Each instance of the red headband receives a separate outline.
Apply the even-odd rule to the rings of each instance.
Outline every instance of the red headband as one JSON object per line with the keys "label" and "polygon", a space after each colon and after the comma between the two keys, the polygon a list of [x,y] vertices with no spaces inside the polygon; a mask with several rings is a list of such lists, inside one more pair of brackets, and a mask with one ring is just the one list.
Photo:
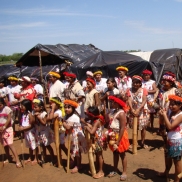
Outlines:
{"label": "red headband", "polygon": [[102,124],[106,123],[105,122],[104,117],[101,115],[96,116],[89,112],[88,113],[88,109],[86,113],[86,114],[94,118],[97,118],[101,120]]}
{"label": "red headband", "polygon": [[175,74],[171,72],[166,72],[165,75],[169,75],[175,78]]}
{"label": "red headband", "polygon": [[146,69],[146,70],[143,71],[142,74],[152,75],[152,72]]}
{"label": "red headband", "polygon": [[63,75],[69,77],[76,78],[76,75],[72,73],[66,72],[64,72]]}
{"label": "red headband", "polygon": [[143,79],[141,79],[143,78],[137,75],[135,75],[131,78],[134,79],[136,79],[141,81],[141,83]]}
{"label": "red headband", "polygon": [[129,109],[129,107],[127,106],[125,102],[118,98],[114,96],[109,96],[109,100],[112,100],[117,103],[122,107],[125,112],[127,112]]}
{"label": "red headband", "polygon": [[87,78],[86,81],[88,81],[92,83],[95,88],[96,83],[95,80],[94,80],[91,78]]}

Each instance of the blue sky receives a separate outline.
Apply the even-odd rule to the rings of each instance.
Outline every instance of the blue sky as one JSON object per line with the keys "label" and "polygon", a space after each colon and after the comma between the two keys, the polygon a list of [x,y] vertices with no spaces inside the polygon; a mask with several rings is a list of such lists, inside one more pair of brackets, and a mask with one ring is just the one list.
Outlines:
{"label": "blue sky", "polygon": [[55,44],[59,43],[64,44],[70,44],[74,43],[79,44],[90,44],[90,43],[103,50],[133,50],[152,51],[157,49],[176,48],[182,48],[182,0],[66,0],[54,0],[50,1],[42,0],[37,1],[33,0],[29,1],[25,0],[0,0],[0,54],[4,54],[8,55],[19,52],[25,53],[34,46],[39,43],[44,44]]}

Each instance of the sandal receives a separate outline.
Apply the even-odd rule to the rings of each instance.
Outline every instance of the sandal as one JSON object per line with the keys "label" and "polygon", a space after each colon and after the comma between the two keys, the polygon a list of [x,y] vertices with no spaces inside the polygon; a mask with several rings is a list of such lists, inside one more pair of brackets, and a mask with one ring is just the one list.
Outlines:
{"label": "sandal", "polygon": [[110,178],[115,176],[119,174],[118,173],[114,171],[111,172],[106,176]]}
{"label": "sandal", "polygon": [[142,144],[141,143],[141,147],[144,149],[148,149],[148,145]]}
{"label": "sandal", "polygon": [[23,167],[22,166],[21,162],[17,162],[19,163],[16,163],[16,167],[19,168]]}
{"label": "sandal", "polygon": [[10,163],[9,162],[8,158],[7,160],[3,161],[3,165],[4,164]]}
{"label": "sandal", "polygon": [[27,160],[26,161],[25,159],[24,164],[27,164],[31,162],[31,160],[29,159]]}
{"label": "sandal", "polygon": [[127,179],[127,175],[121,175],[120,177],[120,181],[126,181]]}
{"label": "sandal", "polygon": [[98,173],[93,176],[94,179],[98,179],[102,177],[104,177],[104,173]]}

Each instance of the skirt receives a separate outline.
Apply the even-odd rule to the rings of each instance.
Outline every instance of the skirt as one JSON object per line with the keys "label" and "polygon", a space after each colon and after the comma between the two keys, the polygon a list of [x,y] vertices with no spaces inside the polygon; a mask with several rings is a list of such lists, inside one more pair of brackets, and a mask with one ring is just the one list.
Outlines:
{"label": "skirt", "polygon": [[181,156],[182,154],[182,138],[178,139],[169,139],[167,145],[167,153],[168,157],[172,157],[170,158]]}

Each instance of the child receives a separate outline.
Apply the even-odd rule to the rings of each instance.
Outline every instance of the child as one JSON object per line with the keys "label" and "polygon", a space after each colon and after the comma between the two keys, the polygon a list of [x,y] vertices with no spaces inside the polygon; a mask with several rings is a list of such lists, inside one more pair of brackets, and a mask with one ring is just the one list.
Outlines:
{"label": "child", "polygon": [[[51,111],[50,112],[47,118],[47,120],[52,120],[54,124],[54,122],[57,118],[61,124],[62,123],[63,115],[64,115],[64,111],[62,107],[63,106],[63,102],[62,104],[61,101],[59,97],[52,97],[54,98],[50,98]],[[60,145],[59,147],[61,151],[62,149],[67,156],[68,151],[65,145],[65,130],[63,126],[62,125],[59,131],[60,133]]]}
{"label": "child", "polygon": [[95,151],[96,159],[96,163],[99,164],[99,169],[98,173],[93,176],[93,178],[97,179],[102,177],[104,176],[103,167],[103,163],[104,163],[102,151],[103,151],[103,141],[104,117],[102,115],[101,116],[97,107],[89,107],[86,113],[86,114],[89,118],[91,121],[92,127],[90,128],[89,126],[85,126],[85,130],[86,130],[91,134],[93,135],[94,153]]}
{"label": "child", "polygon": [[[21,168],[22,166],[19,160],[17,152],[13,144],[13,134],[12,121],[11,117],[12,111],[10,108],[5,105],[5,102],[3,98],[0,98],[0,141],[3,146],[4,146],[6,153],[7,157],[9,157],[9,147],[12,152],[15,158],[17,168]],[[4,160],[3,162],[5,162]]]}
{"label": "child", "polygon": [[117,85],[115,79],[113,78],[108,78],[106,82],[107,84],[107,88],[104,89],[104,94],[102,98],[101,96],[101,101],[105,101],[104,100],[106,101],[106,106],[108,109],[108,96],[111,95],[119,95],[119,90],[117,89]]}
{"label": "child", "polygon": [[71,173],[77,173],[80,168],[81,170],[81,152],[86,152],[87,146],[86,140],[83,133],[80,121],[80,117],[79,117],[77,112],[76,111],[77,106],[78,108],[78,103],[74,102],[76,101],[69,100],[65,100],[64,102],[64,106],[66,115],[64,119],[63,120],[63,125],[71,135],[71,155],[74,159],[74,163],[75,167],[71,170]]}
{"label": "child", "polygon": [[128,150],[129,146],[128,134],[126,128],[126,112],[127,112],[129,108],[127,106],[125,102],[124,102],[120,99],[114,96],[109,96],[109,98],[110,104],[112,109],[114,109],[112,113],[109,116],[109,121],[110,121],[108,134],[110,137],[109,146],[112,151],[113,151],[114,167],[114,171],[109,173],[108,177],[115,177],[113,176],[117,175],[117,168],[119,159],[119,155],[121,158],[123,167],[123,171],[121,176],[120,177],[120,181],[125,181],[127,178],[126,170],[127,168],[127,160],[125,152],[126,151]]}
{"label": "child", "polygon": [[182,145],[182,138],[181,134],[182,130],[182,98],[178,96],[174,95],[169,95],[168,98],[170,102],[169,104],[169,108],[171,112],[168,120],[167,111],[164,110],[166,109],[161,109],[158,113],[162,116],[166,126],[169,131],[167,134],[168,141],[167,142],[167,156],[168,156],[167,160],[166,169],[164,173],[160,173],[160,175],[158,176],[168,177],[169,172],[172,165],[172,160],[173,160],[175,167],[175,177],[174,181],[177,182],[181,181],[180,180],[177,175],[181,173],[181,165]]}
{"label": "child", "polygon": [[[35,128],[33,126],[34,119],[31,113],[32,111],[32,104],[30,100],[26,99],[24,99],[20,104],[20,108],[23,114],[22,115],[22,119],[19,127],[19,131],[24,131],[24,136],[27,149],[28,147],[29,149],[29,157],[25,162],[25,164],[28,164],[30,161],[32,166],[33,165],[37,164],[37,160],[38,152],[37,144],[35,136]],[[35,153],[35,156],[33,156],[33,153]]]}
{"label": "child", "polygon": [[[51,130],[51,129],[47,124],[47,113],[45,112],[44,105],[43,101],[38,99],[34,99],[33,102],[34,106],[35,124],[36,133],[36,137],[38,141],[39,145],[41,145],[43,149],[44,156],[46,156],[46,148],[47,148],[51,156],[51,160],[53,164],[54,154],[53,150],[50,144],[55,140],[53,140],[53,136]],[[40,142],[42,142],[42,146],[41,144]]]}

